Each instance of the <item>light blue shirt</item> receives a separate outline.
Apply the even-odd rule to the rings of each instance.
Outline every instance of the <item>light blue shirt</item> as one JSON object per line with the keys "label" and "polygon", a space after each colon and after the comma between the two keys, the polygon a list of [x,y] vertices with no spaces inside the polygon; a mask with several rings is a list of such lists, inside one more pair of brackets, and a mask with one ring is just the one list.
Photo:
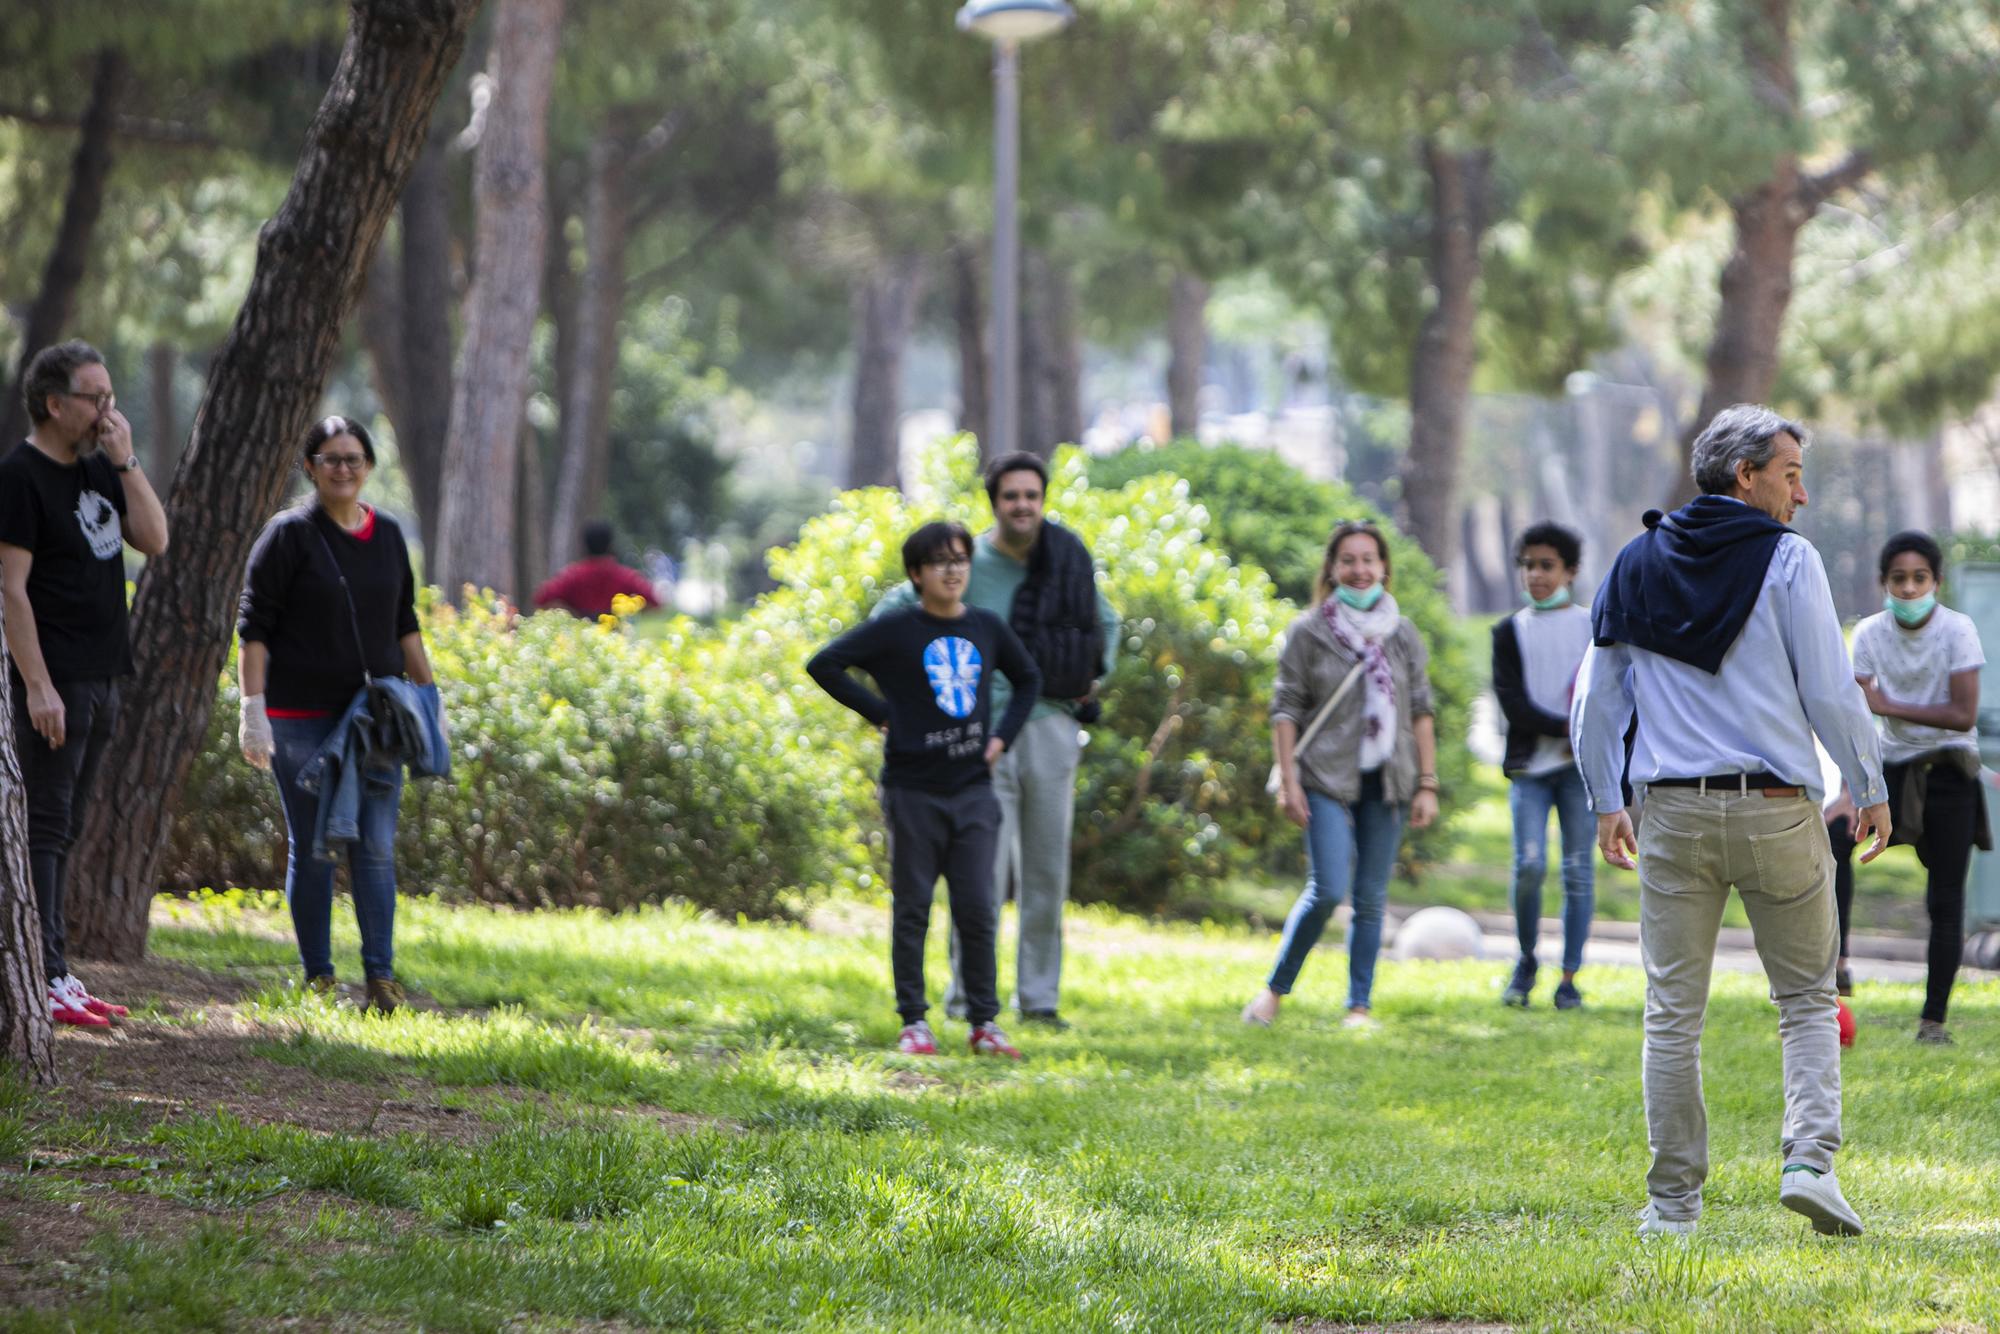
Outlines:
{"label": "light blue shirt", "polygon": [[1623,807],[1624,736],[1636,709],[1639,722],[1629,775],[1635,788],[1658,779],[1769,772],[1823,800],[1823,780],[1813,741],[1816,732],[1861,807],[1886,801],[1878,737],[1847,653],[1821,559],[1805,538],[1787,533],[1773,552],[1755,608],[1715,675],[1681,661],[1621,643],[1592,647],[1585,656],[1571,708],[1571,739],[1596,812],[1611,813]]}

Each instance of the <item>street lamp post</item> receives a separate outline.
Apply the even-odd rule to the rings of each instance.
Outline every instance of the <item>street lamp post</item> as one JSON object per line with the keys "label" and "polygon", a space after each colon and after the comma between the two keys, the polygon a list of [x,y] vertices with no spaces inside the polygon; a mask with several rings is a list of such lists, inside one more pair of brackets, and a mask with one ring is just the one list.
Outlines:
{"label": "street lamp post", "polygon": [[967,0],[957,14],[957,26],[994,42],[995,128],[993,275],[994,330],[993,335],[994,383],[986,454],[996,458],[1018,449],[1019,397],[1019,248],[1018,225],[1019,122],[1018,50],[1022,44],[1056,33],[1071,22],[1075,12],[1062,0]]}

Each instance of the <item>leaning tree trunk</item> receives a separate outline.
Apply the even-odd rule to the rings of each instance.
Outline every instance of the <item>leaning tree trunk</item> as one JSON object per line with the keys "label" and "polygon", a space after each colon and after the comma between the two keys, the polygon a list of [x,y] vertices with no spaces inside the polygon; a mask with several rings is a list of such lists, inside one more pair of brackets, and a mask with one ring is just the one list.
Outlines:
{"label": "leaning tree trunk", "polygon": [[501,0],[493,33],[489,68],[495,86],[477,151],[475,277],[466,305],[464,345],[452,395],[451,426],[445,455],[439,537],[432,567],[436,581],[453,595],[464,585],[491,588],[511,598],[515,590],[515,510],[519,439],[529,383],[531,344],[539,308],[547,215],[545,200],[547,123],[564,0]]}
{"label": "leaning tree trunk", "polygon": [[548,547],[548,563],[555,568],[581,556],[581,528],[601,508],[608,471],[611,392],[617,365],[617,328],[623,312],[629,211],[625,170],[630,151],[622,135],[609,126],[595,138],[590,149],[584,227],[586,258],[574,317],[575,345],[561,398],[559,470]]}
{"label": "leaning tree trunk", "polygon": [[[24,779],[16,749],[10,708],[8,717],[0,722],[0,1065],[13,1066],[38,1085],[56,1083],[53,1032],[43,960],[39,913],[28,866]],[[0,626],[0,658],[5,656],[4,626]]]}
{"label": "leaning tree trunk", "polygon": [[1411,435],[1401,480],[1412,534],[1441,571],[1451,571],[1457,550],[1458,480],[1467,408],[1476,355],[1474,332],[1483,233],[1487,227],[1490,151],[1451,152],[1428,140],[1422,149],[1431,183],[1431,231],[1428,267],[1434,298],[1419,327],[1411,371]]}
{"label": "leaning tree trunk", "polygon": [[165,846],[177,792],[206,734],[230,640],[243,569],[254,537],[280,502],[294,466],[296,445],[313,418],[365,270],[423,138],[433,106],[462,48],[479,0],[353,0],[348,34],[330,86],[312,123],[288,195],[261,234],[250,291],[213,366],[169,499],[170,551],[147,562],[138,584],[130,636],[141,688],[129,692],[106,754],[70,870],[70,937],[79,955],[131,961],[143,955],[160,850]]}
{"label": "leaning tree trunk", "polygon": [[1183,272],[1176,274],[1171,284],[1169,328],[1169,362],[1167,378],[1170,432],[1175,439],[1192,439],[1198,436],[1201,390],[1207,350],[1206,308],[1210,293],[1209,283],[1195,274]]}
{"label": "leaning tree trunk", "polygon": [[856,358],[851,440],[847,481],[849,487],[899,485],[900,419],[903,361],[923,289],[924,271],[920,256],[903,255],[888,258],[858,286],[853,299]]}
{"label": "leaning tree trunk", "polygon": [[988,320],[983,299],[981,259],[975,246],[960,242],[951,252],[953,279],[953,317],[958,351],[960,401],[957,428],[972,435],[979,441],[982,463],[991,461],[993,454],[990,432],[990,396],[987,351]]}
{"label": "leaning tree trunk", "polygon": [[26,367],[37,351],[63,339],[82,282],[112,163],[112,143],[119,103],[129,82],[129,65],[120,50],[107,46],[96,58],[90,98],[81,122],[81,135],[72,162],[69,184],[56,239],[24,327],[19,360],[12,387],[0,409],[0,441],[16,441],[27,431],[28,418],[22,396]]}

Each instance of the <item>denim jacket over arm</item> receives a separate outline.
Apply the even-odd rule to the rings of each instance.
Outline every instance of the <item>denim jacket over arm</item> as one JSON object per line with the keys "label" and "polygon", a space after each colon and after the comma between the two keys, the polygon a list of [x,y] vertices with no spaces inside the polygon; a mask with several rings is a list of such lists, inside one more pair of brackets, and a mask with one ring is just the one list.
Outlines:
{"label": "denim jacket over arm", "polygon": [[[1356,659],[1339,645],[1319,608],[1303,611],[1288,629],[1281,649],[1270,718],[1291,720],[1302,735],[1323,701],[1338,689]],[[1403,804],[1413,799],[1419,778],[1414,719],[1434,715],[1427,650],[1414,624],[1405,616],[1383,644],[1396,684],[1397,735],[1393,755],[1381,770],[1385,801]],[[1359,763],[1365,682],[1359,680],[1296,762],[1302,785],[1346,804],[1358,799],[1361,783]]]}
{"label": "denim jacket over arm", "polygon": [[359,839],[360,811],[366,784],[391,787],[396,767],[406,764],[417,777],[443,777],[449,774],[450,759],[441,721],[441,703],[436,685],[416,685],[402,678],[384,677],[376,680],[392,710],[385,722],[394,742],[386,749],[376,749],[376,721],[370,712],[371,694],[367,687],[357,691],[335,728],[300,770],[296,781],[303,790],[319,794],[311,855],[321,861],[336,861],[339,855],[333,845]]}

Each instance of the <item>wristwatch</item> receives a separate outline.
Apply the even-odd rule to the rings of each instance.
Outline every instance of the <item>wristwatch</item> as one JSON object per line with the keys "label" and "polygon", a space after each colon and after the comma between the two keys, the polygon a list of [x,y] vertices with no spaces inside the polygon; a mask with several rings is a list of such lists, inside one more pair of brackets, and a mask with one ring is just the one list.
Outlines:
{"label": "wristwatch", "polygon": [[122,473],[138,470],[142,467],[139,455],[134,451],[123,464],[119,465],[115,470]]}

